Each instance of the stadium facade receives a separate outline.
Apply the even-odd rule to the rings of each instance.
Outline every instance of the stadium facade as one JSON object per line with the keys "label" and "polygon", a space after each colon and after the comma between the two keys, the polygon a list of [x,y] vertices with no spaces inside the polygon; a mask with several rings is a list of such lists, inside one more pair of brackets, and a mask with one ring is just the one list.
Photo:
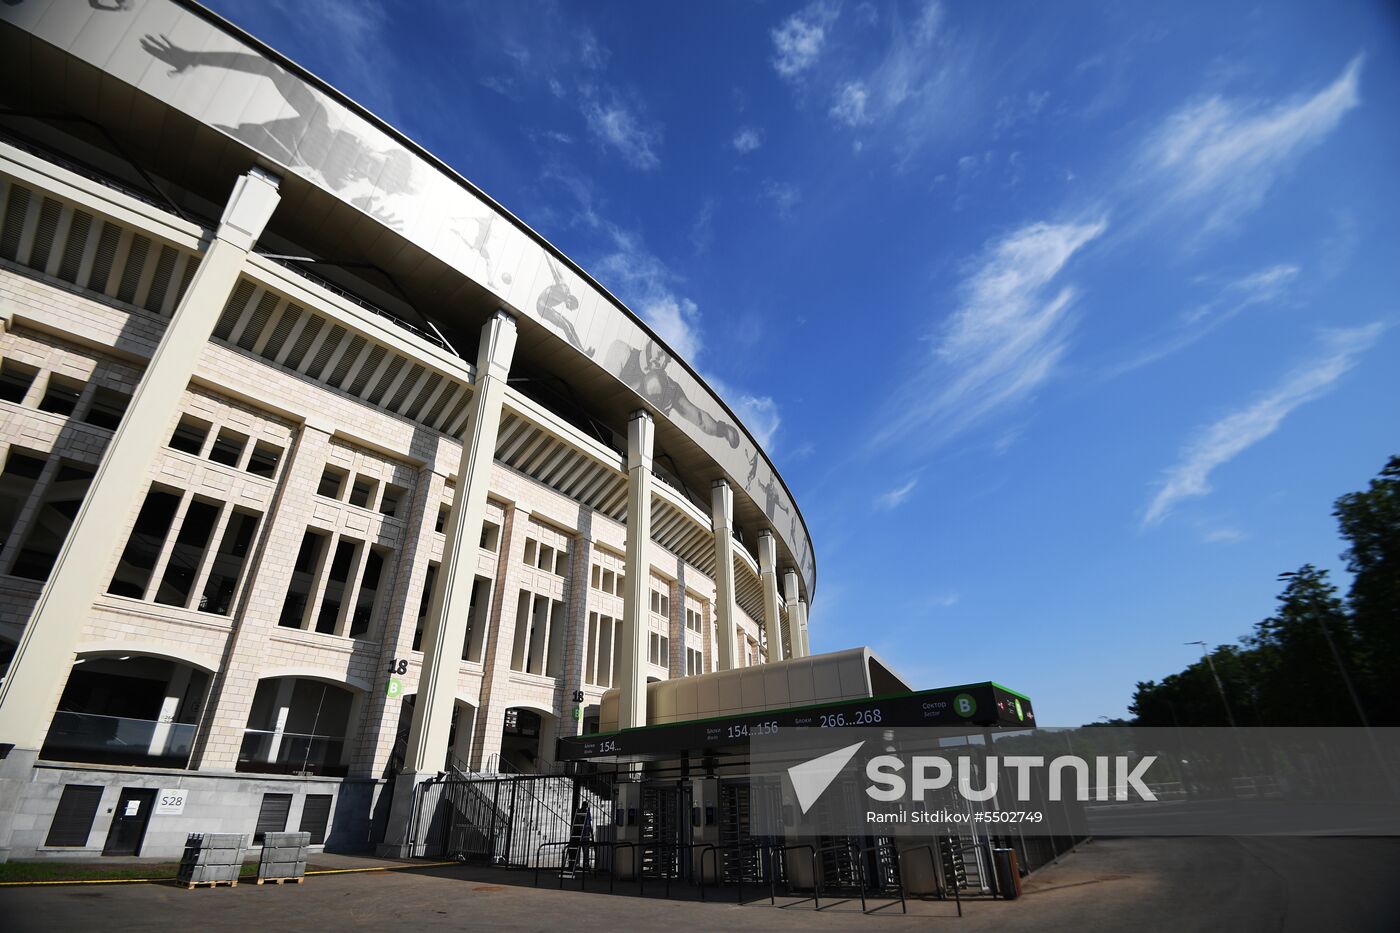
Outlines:
{"label": "stadium facade", "polygon": [[0,6],[0,661],[0,857],[178,854],[187,832],[308,828],[317,842],[350,847],[403,840],[412,789],[430,774],[547,770],[558,741],[596,730],[606,690],[611,726],[646,725],[648,683],[732,671],[808,656],[807,607],[815,590],[815,555],[798,506],[759,443],[695,370],[613,295],[499,204],[354,102],[195,3],[154,0],[107,4],[31,0]]}

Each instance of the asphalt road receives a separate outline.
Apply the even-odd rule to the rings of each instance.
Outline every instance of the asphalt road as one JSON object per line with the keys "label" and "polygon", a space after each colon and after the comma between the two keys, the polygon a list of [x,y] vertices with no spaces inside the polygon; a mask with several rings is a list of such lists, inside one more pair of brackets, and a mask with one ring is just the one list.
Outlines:
{"label": "asphalt road", "polygon": [[688,900],[645,897],[532,888],[530,874],[465,866],[309,878],[304,885],[184,890],[163,884],[0,889],[0,929],[8,931],[97,930],[306,930],[310,931],[529,930],[567,931],[732,930],[924,930],[945,925],[951,931],[1014,931],[1018,930],[1133,931],[1396,931],[1400,925],[1400,838],[1216,838],[1101,839],[1028,878],[1023,897],[1015,901],[972,900],[964,902],[965,916],[959,920],[951,903],[913,901],[904,916],[897,903],[864,917],[858,901],[825,902],[818,913],[806,902],[780,899],[776,908],[765,900],[745,905]]}

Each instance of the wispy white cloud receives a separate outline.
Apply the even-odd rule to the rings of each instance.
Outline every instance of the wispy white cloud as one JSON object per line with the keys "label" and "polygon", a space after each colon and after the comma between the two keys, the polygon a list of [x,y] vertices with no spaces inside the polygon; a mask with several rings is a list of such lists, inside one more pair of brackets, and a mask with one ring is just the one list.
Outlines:
{"label": "wispy white cloud", "polygon": [[818,0],[796,13],[792,14],[770,33],[774,48],[773,66],[781,77],[791,80],[797,79],[814,65],[820,56],[826,41],[827,33],[839,14],[839,6]]}
{"label": "wispy white cloud", "polygon": [[1356,56],[1330,85],[1313,95],[1265,108],[1256,103],[1235,101],[1216,96],[1175,111],[1146,141],[1141,159],[1152,174],[1166,180],[1168,202],[1205,210],[1207,228],[1227,225],[1259,205],[1279,177],[1292,166],[1298,156],[1325,138],[1360,101],[1358,87],[1364,56]]}
{"label": "wispy white cloud", "polygon": [[697,303],[675,291],[679,279],[664,262],[647,250],[638,236],[606,223],[605,231],[611,240],[612,249],[601,258],[596,266],[599,277],[645,319],[663,340],[685,359],[693,364],[703,347],[700,331],[700,315]]}
{"label": "wispy white cloud", "polygon": [[645,123],[635,110],[615,95],[608,95],[606,102],[595,90],[584,93],[581,102],[582,114],[591,132],[607,148],[615,150],[629,166],[642,170],[656,169],[660,163],[658,151],[663,133],[659,125]]}
{"label": "wispy white cloud", "polygon": [[1183,450],[1178,463],[1169,469],[1159,489],[1143,513],[1142,527],[1159,524],[1181,500],[1206,496],[1211,491],[1210,474],[1216,469],[1275,432],[1293,410],[1327,393],[1340,377],[1354,366],[1358,356],[1370,348],[1381,335],[1385,325],[1375,324],[1332,332],[1326,336],[1327,353],[1294,371],[1281,383],[1250,404],[1225,416],[1204,428]]}
{"label": "wispy white cloud", "polygon": [[1067,349],[1074,288],[1053,285],[1070,259],[1108,227],[1106,219],[1083,223],[1034,223],[1021,228],[989,245],[963,284],[964,302],[941,328],[931,363],[903,394],[875,443],[880,446],[896,438],[919,436],[921,430],[932,426],[941,437],[951,435],[997,410],[1025,400],[1050,378]]}
{"label": "wispy white cloud", "polygon": [[773,204],[780,216],[789,216],[792,211],[801,200],[801,190],[795,185],[788,182],[781,182],[770,179],[764,182],[763,195]]}
{"label": "wispy white cloud", "polygon": [[724,380],[706,372],[705,379],[726,401],[762,447],[771,454],[776,437],[781,424],[781,416],[778,404],[771,396],[755,394],[736,388]]}
{"label": "wispy white cloud", "polygon": [[904,503],[912,493],[918,484],[918,476],[910,479],[901,485],[886,491],[876,496],[873,503],[875,508],[879,510],[891,510],[898,507]]}
{"label": "wispy white cloud", "polygon": [[1277,264],[1227,283],[1214,298],[1183,312],[1178,322],[1165,332],[1154,335],[1149,342],[1151,346],[1108,370],[1105,377],[1112,378],[1161,360],[1195,343],[1248,308],[1281,300],[1300,274],[1300,269],[1294,264]]}
{"label": "wispy white cloud", "polygon": [[749,154],[762,146],[763,142],[761,131],[752,127],[743,127],[737,132],[732,141],[733,148],[741,154]]}
{"label": "wispy white cloud", "polygon": [[868,92],[861,81],[852,81],[846,83],[839,89],[829,114],[840,122],[852,127],[856,127],[869,123],[871,118],[866,111]]}
{"label": "wispy white cloud", "polygon": [[1248,536],[1242,531],[1233,527],[1220,527],[1208,531],[1204,536],[1204,541],[1210,543],[1233,544],[1245,540]]}

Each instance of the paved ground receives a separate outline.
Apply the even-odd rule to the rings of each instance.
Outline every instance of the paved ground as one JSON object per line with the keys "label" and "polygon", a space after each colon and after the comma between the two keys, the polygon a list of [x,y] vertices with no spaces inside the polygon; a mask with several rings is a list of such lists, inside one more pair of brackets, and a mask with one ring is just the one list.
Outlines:
{"label": "paved ground", "polygon": [[[1034,875],[1020,901],[965,901],[965,917],[959,920],[951,902],[911,902],[909,916],[901,915],[898,904],[862,918],[858,901],[832,902],[816,913],[809,902],[712,903],[532,888],[530,874],[464,866],[314,877],[301,886],[183,890],[162,884],[0,889],[0,927],[7,931],[118,929],[126,931],[190,929],[213,930],[477,930],[620,931],[675,930],[868,930],[874,933],[944,927],[952,931],[1079,930],[1227,930],[1231,933],[1284,930],[1393,931],[1400,927],[1400,839],[1297,839],[1258,837],[1100,840]],[[373,863],[346,859],[346,866]]]}

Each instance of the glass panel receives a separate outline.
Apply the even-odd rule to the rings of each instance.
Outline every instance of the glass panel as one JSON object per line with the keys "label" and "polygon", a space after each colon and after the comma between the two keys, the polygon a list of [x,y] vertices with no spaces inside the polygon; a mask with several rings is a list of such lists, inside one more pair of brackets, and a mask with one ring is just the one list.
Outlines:
{"label": "glass panel", "polygon": [[83,383],[55,374],[51,374],[43,397],[38,406],[40,410],[61,415],[71,415],[77,404],[83,388]]}
{"label": "glass panel", "polygon": [[208,455],[209,459],[215,462],[230,466],[237,466],[240,456],[248,441],[247,436],[224,427],[219,433]]}
{"label": "glass panel", "polygon": [[247,466],[247,472],[259,476],[270,478],[274,477],[282,452],[281,448],[264,441],[257,441]]}
{"label": "glass panel", "polygon": [[22,403],[38,372],[36,368],[7,359],[0,363],[0,399],[18,404]]}
{"label": "glass panel", "polygon": [[60,711],[54,714],[40,757],[50,760],[182,768],[187,764],[197,726],[193,723],[177,723],[75,712]]}
{"label": "glass panel", "polygon": [[182,417],[173,434],[169,443],[170,447],[196,456],[200,454],[212,425],[187,415]]}
{"label": "glass panel", "polygon": [[349,767],[342,763],[344,748],[344,737],[247,729],[244,734],[236,769],[243,772],[345,776]]}
{"label": "glass panel", "polygon": [[82,420],[89,424],[113,430],[117,428],[131,399],[130,395],[101,385],[95,391],[93,399],[88,411]]}
{"label": "glass panel", "polygon": [[65,540],[73,519],[81,506],[94,472],[91,468],[75,464],[63,463],[59,468],[54,481],[45,492],[42,502],[35,516],[25,544],[17,556],[11,573],[17,576],[42,580],[46,579]]}
{"label": "glass panel", "polygon": [[315,627],[317,632],[334,634],[335,629],[346,592],[346,586],[355,561],[358,543],[349,538],[342,538],[337,542]]}
{"label": "glass panel", "polygon": [[235,511],[229,521],[215,557],[198,607],[200,611],[223,615],[229,614],[236,588],[250,551],[259,520],[259,514],[240,511]]}
{"label": "glass panel", "polygon": [[187,604],[219,514],[219,506],[195,499],[190,505],[173,547],[155,599],[159,603],[183,607]]}
{"label": "glass panel", "polygon": [[279,626],[301,627],[305,618],[308,602],[326,543],[326,535],[308,530],[303,537],[294,566],[293,572],[279,618]]}

